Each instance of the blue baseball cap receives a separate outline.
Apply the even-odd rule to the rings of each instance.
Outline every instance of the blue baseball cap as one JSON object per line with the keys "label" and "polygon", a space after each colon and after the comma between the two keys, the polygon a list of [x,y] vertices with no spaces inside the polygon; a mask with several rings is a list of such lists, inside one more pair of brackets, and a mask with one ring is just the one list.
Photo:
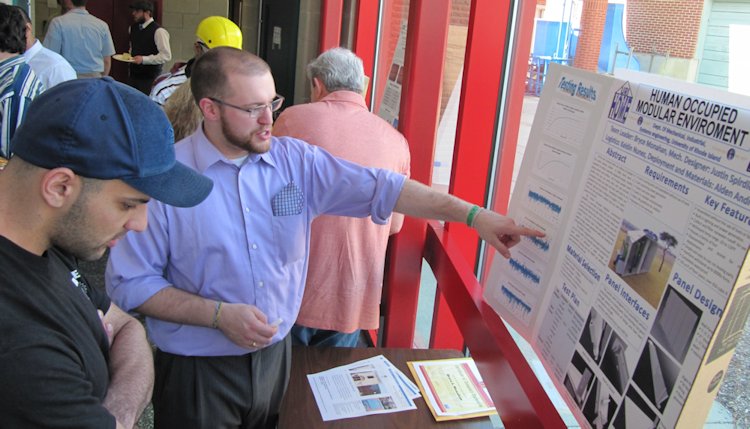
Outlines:
{"label": "blue baseball cap", "polygon": [[174,149],[174,134],[172,126],[160,107],[140,92],[109,77],[72,80],[61,83],[44,92],[31,103],[22,124],[16,131],[11,144],[14,155],[33,165],[49,169],[65,166],[82,177],[106,180],[119,179],[136,189],[166,204],[179,207],[196,206],[208,196],[213,186],[212,180],[176,161]]}

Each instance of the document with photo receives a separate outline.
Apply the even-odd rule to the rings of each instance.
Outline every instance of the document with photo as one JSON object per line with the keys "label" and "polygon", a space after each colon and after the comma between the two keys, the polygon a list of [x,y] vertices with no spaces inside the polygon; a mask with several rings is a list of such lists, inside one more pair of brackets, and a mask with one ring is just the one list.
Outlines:
{"label": "document with photo", "polygon": [[417,388],[394,365],[381,355],[307,376],[323,420],[327,421],[376,414],[380,414],[417,409],[412,399],[419,396]]}

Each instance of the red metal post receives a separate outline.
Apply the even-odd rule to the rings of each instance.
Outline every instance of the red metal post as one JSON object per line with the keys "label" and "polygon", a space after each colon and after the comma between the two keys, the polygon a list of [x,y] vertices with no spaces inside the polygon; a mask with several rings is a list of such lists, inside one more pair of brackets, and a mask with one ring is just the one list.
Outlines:
{"label": "red metal post", "polygon": [[343,14],[343,0],[322,0],[321,7],[320,32],[319,51],[322,52],[328,49],[340,46],[341,29]]}
{"label": "red metal post", "polygon": [[[472,0],[462,84],[452,171],[449,191],[453,194],[482,206],[486,205],[487,193],[498,114],[498,104],[504,72],[507,37],[512,3],[493,0]],[[478,240],[476,232],[463,224],[448,224],[447,229],[452,231],[455,240],[471,265],[475,265]]]}
{"label": "red metal post", "polygon": [[[468,201],[485,207],[498,113],[498,101],[504,74],[504,68],[512,2],[502,2],[494,0],[472,0],[471,5],[459,111],[449,192]],[[433,324],[433,347],[450,348],[460,347],[463,340],[450,313],[444,310],[443,298],[436,300],[436,318]],[[475,231],[462,224],[448,224],[447,229],[453,231],[454,240],[471,266],[476,266],[478,245],[478,237]]]}
{"label": "red metal post", "polygon": [[516,39],[513,57],[511,62],[510,77],[507,89],[508,93],[505,114],[500,126],[501,136],[501,151],[496,179],[496,183],[493,210],[505,213],[510,199],[510,187],[513,173],[520,121],[525,93],[528,64],[534,27],[536,6],[534,2],[519,2],[519,10],[517,11],[518,23],[516,30]]}
{"label": "red metal post", "polygon": [[465,344],[461,331],[445,299],[445,296],[438,290],[434,302],[432,324],[430,338],[429,348],[442,349],[450,349],[463,350]]}
{"label": "red metal post", "polygon": [[[431,183],[437,125],[440,107],[440,98],[450,11],[450,0],[411,0],[410,4],[405,57],[405,73],[402,89],[399,119],[399,128],[408,140],[411,154],[411,172],[412,178],[426,184]],[[413,343],[415,320],[417,306],[425,229],[425,221],[407,217],[401,232],[396,236],[391,251],[391,265],[387,275],[387,288],[385,303],[386,312],[382,343],[387,347],[411,347]],[[397,292],[399,299],[389,299]]]}
{"label": "red metal post", "polygon": [[[369,77],[371,83],[375,72],[374,63],[378,17],[378,0],[360,0],[357,5],[355,34],[354,35],[354,52],[363,60],[365,73]],[[370,84],[365,98],[369,103],[372,90],[372,84]]]}

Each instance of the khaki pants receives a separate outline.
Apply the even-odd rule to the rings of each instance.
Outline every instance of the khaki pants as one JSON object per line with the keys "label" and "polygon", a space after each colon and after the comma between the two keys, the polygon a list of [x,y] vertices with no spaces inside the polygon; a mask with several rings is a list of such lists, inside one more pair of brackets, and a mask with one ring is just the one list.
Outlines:
{"label": "khaki pants", "polygon": [[100,72],[93,72],[91,73],[77,73],[77,77],[80,78],[95,78],[102,77],[104,73]]}

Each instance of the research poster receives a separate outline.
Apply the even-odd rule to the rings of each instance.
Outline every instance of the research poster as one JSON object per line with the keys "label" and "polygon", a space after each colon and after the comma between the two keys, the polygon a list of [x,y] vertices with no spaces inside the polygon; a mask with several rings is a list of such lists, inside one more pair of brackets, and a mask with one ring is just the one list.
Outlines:
{"label": "research poster", "polygon": [[405,21],[401,23],[399,35],[391,64],[388,73],[384,91],[378,114],[383,119],[390,123],[393,127],[398,128],[398,123],[400,107],[402,85],[404,72],[404,62],[406,45],[407,25]]}
{"label": "research poster", "polygon": [[705,420],[750,311],[750,267],[746,266],[750,232],[750,99],[733,94],[629,71],[615,78],[552,64],[541,97],[508,213],[520,223],[546,231],[545,239],[525,238],[513,250],[512,259],[494,258],[485,282],[484,300],[530,342],[565,399],[584,428],[667,428],[693,426]]}

